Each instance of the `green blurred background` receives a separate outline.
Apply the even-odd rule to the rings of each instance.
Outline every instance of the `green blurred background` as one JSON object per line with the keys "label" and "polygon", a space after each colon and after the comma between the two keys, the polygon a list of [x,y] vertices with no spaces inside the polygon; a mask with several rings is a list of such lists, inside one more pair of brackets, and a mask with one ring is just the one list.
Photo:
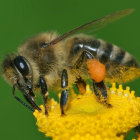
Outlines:
{"label": "green blurred background", "polygon": [[[135,9],[135,12],[127,17],[116,22],[95,33],[96,37],[101,38],[107,41],[115,44],[130,52],[140,61],[140,45],[139,41],[140,31],[139,27],[140,23],[140,1],[138,0],[88,0],[25,0],[0,0],[0,63],[5,55],[5,54],[16,51],[18,46],[25,40],[29,37],[38,33],[46,31],[58,31],[59,33],[63,33],[75,27],[92,20],[122,9],[133,8]],[[36,122],[31,112],[17,102],[12,96],[12,89],[0,76],[0,139],[5,140],[13,139],[28,140],[34,139],[35,140],[46,140],[47,138],[42,133],[38,132],[35,122]],[[140,80],[136,80],[126,85],[131,85],[132,89],[139,93],[139,86]],[[133,137],[136,136],[132,133]]]}

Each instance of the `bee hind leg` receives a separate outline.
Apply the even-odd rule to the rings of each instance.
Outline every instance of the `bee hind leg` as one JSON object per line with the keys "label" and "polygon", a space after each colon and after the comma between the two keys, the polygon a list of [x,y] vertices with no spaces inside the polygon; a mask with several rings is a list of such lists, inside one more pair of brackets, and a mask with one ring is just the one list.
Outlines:
{"label": "bee hind leg", "polygon": [[48,115],[48,112],[46,104],[48,100],[48,96],[47,92],[48,90],[47,89],[47,85],[45,79],[42,77],[40,77],[40,78],[41,92],[43,96],[44,107],[45,109],[45,114]]}
{"label": "bee hind leg", "polygon": [[102,81],[98,83],[96,83],[93,79],[93,86],[94,92],[99,101],[104,104],[108,106],[106,107],[111,107],[111,103],[110,105],[107,101],[107,90],[105,85],[103,81]]}
{"label": "bee hind leg", "polygon": [[[87,65],[89,72],[90,75],[93,81],[93,89],[95,94],[101,103],[103,103],[109,107],[111,107],[111,106],[107,101],[107,90],[105,85],[103,81],[104,80],[105,70],[105,66],[102,64],[97,60],[95,60],[93,56],[90,52],[86,51],[83,53],[86,55],[87,61]],[[93,71],[97,71],[96,70],[98,71],[96,73],[93,73]],[[99,82],[96,82],[95,79],[98,81]],[[97,70],[98,68],[100,70]],[[99,81],[97,80],[99,80],[101,81]],[[98,72],[98,75],[97,73]],[[101,76],[98,76],[99,75]]]}
{"label": "bee hind leg", "polygon": [[67,71],[65,68],[62,73],[61,80],[61,87],[63,90],[61,93],[60,101],[61,115],[65,115],[64,110],[64,108],[67,102],[68,96],[68,90],[66,89],[68,85],[68,76]]}
{"label": "bee hind leg", "polygon": [[[105,70],[105,66],[99,62],[100,61],[94,59],[94,57],[90,52],[86,51],[84,51],[82,55],[83,56],[85,55],[87,59],[87,65],[89,72],[90,75],[93,81],[93,89],[95,94],[101,103],[103,103],[109,107],[111,107],[111,106],[107,101],[107,90],[105,85],[103,81],[104,80]],[[97,69],[98,73],[97,75],[97,73],[93,73],[93,71],[96,71],[95,68],[100,69],[99,72]],[[97,80],[101,80],[97,82],[96,82],[95,79]],[[94,62],[95,64],[92,63]],[[97,76],[100,75],[99,77]],[[95,66],[96,64],[96,68]],[[99,68],[98,66],[99,64]]]}

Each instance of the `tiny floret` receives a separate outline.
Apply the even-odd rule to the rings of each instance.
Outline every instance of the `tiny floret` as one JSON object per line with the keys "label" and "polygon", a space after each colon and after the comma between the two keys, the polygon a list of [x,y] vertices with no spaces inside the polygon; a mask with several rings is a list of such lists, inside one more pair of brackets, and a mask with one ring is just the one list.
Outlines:
{"label": "tiny floret", "polygon": [[49,116],[44,115],[44,108],[45,107],[41,106],[42,112],[35,110],[34,115],[37,120],[37,126],[39,127],[39,131],[43,132],[46,136],[50,137],[54,140],[95,140],[125,140],[125,134],[140,123],[140,98],[135,96],[135,92],[130,90],[129,86],[124,89],[121,84],[117,89],[115,83],[113,83],[111,88],[108,91],[108,102],[113,107],[108,107],[98,101],[96,97],[90,89],[88,84],[86,89],[86,93],[82,95],[77,95],[70,97],[70,101],[65,111],[67,115],[61,116],[60,108],[58,104],[53,100],[51,100],[51,109],[49,112]]}

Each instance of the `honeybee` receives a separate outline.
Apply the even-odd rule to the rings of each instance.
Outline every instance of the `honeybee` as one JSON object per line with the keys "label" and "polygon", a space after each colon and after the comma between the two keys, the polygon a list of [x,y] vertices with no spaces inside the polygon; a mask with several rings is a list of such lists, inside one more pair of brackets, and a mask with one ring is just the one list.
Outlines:
{"label": "honeybee", "polygon": [[[99,28],[103,27],[108,24],[129,14],[134,10],[128,8],[127,10],[123,10],[104,17],[90,22],[72,30],[60,36],[54,32],[43,33],[29,39],[23,44],[18,48],[18,53],[7,55],[2,64],[3,76],[13,87],[13,94],[14,98],[20,102],[29,109],[33,111],[36,109],[41,110],[39,106],[36,104],[34,91],[35,93],[37,89],[40,89],[44,101],[45,113],[48,114],[48,110],[46,105],[48,100],[48,95],[50,90],[56,90],[60,89],[61,91],[60,103],[61,113],[64,114],[64,106],[66,105],[68,98],[68,89],[71,88],[74,82],[79,88],[79,84],[85,86],[85,81],[91,77],[89,70],[87,66],[87,61],[92,59],[96,60],[104,66],[106,71],[105,76],[100,81],[96,81],[93,77],[92,79],[93,83],[93,89],[97,97],[100,99],[100,95],[107,99],[107,91],[105,86],[104,81],[111,82],[126,82],[136,78],[140,76],[140,72],[139,65],[135,58],[132,55],[118,47],[117,46],[91,36],[83,34],[89,31],[92,32]],[[15,95],[15,90],[16,88],[21,91],[21,92],[32,107],[31,107],[25,103]],[[96,75],[101,75],[101,72]],[[91,70],[94,71],[94,69]]]}

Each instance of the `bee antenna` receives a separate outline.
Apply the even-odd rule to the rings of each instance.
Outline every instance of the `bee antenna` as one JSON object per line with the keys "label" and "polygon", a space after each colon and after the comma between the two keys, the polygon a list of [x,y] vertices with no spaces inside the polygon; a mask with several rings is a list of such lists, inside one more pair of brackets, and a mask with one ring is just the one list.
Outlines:
{"label": "bee antenna", "polygon": [[26,107],[30,110],[34,112],[34,109],[32,108],[21,100],[21,99],[16,96],[15,95],[15,85],[13,85],[13,89],[12,92],[13,97],[23,105]]}

